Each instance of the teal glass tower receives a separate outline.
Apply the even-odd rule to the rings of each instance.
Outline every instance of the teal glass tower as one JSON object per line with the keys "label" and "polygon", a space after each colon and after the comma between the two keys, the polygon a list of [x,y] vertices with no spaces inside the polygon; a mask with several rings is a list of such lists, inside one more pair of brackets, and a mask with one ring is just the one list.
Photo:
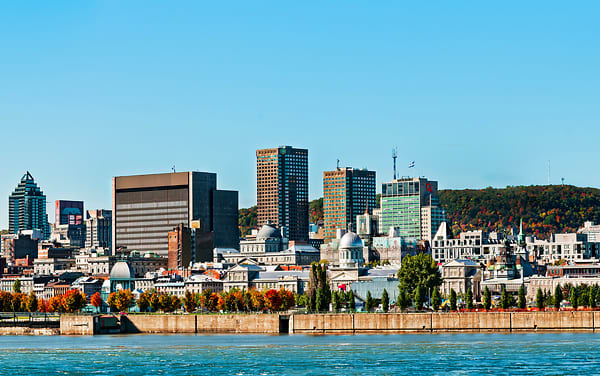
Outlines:
{"label": "teal glass tower", "polygon": [[47,240],[50,236],[50,228],[46,208],[46,197],[35,182],[33,177],[28,170],[13,192],[9,197],[9,232],[12,234],[17,234],[22,230],[38,230],[42,233],[42,237]]}

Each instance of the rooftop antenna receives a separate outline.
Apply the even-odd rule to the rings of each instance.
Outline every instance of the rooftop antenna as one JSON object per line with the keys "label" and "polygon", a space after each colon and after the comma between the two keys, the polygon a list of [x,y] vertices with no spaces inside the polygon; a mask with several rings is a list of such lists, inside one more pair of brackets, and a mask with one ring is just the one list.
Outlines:
{"label": "rooftop antenna", "polygon": [[565,179],[563,176],[561,179],[561,185],[563,185],[564,187]]}
{"label": "rooftop antenna", "polygon": [[175,173],[176,172],[175,167],[175,165],[173,165],[172,168],[172,172]]}
{"label": "rooftop antenna", "polygon": [[340,161],[341,160],[337,159],[337,165],[336,169],[339,170],[340,166]]}
{"label": "rooftop antenna", "polygon": [[397,152],[397,148],[393,148],[392,152],[393,164],[393,179],[396,180],[396,166]]}

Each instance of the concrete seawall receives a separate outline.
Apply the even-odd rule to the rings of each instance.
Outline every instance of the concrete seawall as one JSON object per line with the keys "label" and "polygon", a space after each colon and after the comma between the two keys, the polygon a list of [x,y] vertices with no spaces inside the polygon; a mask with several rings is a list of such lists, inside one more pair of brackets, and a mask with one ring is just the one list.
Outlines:
{"label": "concrete seawall", "polygon": [[[329,334],[400,333],[418,332],[423,333],[454,332],[581,331],[592,331],[600,330],[600,311],[566,311],[562,312],[481,312],[459,313],[387,313],[303,314],[282,315],[278,314],[231,314],[197,315],[125,315],[120,317],[120,331],[127,333],[226,333],[271,334],[287,333],[294,334]],[[93,316],[61,315],[60,334],[75,335],[91,335],[99,332]]]}
{"label": "concrete seawall", "polygon": [[600,330],[600,312],[582,311],[567,311],[563,312],[481,312],[459,313],[410,313],[370,314],[366,313],[333,315],[329,314],[317,314],[293,315],[290,320],[290,333],[334,334],[339,333],[388,333],[421,332],[429,333],[440,332],[507,332],[530,331],[593,331]]}

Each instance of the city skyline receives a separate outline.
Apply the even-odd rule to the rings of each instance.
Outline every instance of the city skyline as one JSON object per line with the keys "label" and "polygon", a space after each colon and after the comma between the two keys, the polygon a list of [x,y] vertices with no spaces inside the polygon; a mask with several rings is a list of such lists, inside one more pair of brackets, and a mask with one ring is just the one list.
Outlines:
{"label": "city skyline", "polygon": [[[82,200],[88,209],[110,208],[112,176],[169,172],[174,164],[178,171],[208,171],[217,173],[223,186],[240,192],[240,208],[256,204],[255,150],[286,145],[309,149],[309,201],[322,196],[322,172],[334,169],[339,158],[343,167],[367,168],[377,172],[377,187],[392,177],[391,148],[398,147],[399,175],[424,176],[439,181],[441,189],[499,187],[547,183],[547,163],[551,160],[551,182],[600,187],[600,177],[590,173],[598,163],[594,140],[599,136],[597,98],[599,54],[594,47],[600,41],[593,3],[543,8],[531,3],[497,10],[490,4],[402,5],[279,4],[275,6],[239,3],[230,9],[221,4],[202,5],[184,2],[178,10],[166,5],[112,4],[1,4],[0,15],[4,31],[0,37],[6,51],[20,51],[2,58],[3,85],[0,91],[3,137],[0,196],[8,197],[20,177],[29,169],[46,195],[49,217],[55,200]],[[9,228],[6,214],[0,216],[0,229]],[[0,200],[0,212],[8,213],[8,200]],[[185,137],[170,140],[172,130]],[[414,159],[416,169],[406,168]]]}

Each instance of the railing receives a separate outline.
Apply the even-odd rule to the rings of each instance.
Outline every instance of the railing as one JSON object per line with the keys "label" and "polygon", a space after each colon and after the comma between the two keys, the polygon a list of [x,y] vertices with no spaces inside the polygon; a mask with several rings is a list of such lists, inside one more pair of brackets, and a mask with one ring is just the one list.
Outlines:
{"label": "railing", "polygon": [[60,327],[60,315],[53,313],[41,313],[19,312],[0,312],[0,327],[18,327],[41,328],[56,328]]}

